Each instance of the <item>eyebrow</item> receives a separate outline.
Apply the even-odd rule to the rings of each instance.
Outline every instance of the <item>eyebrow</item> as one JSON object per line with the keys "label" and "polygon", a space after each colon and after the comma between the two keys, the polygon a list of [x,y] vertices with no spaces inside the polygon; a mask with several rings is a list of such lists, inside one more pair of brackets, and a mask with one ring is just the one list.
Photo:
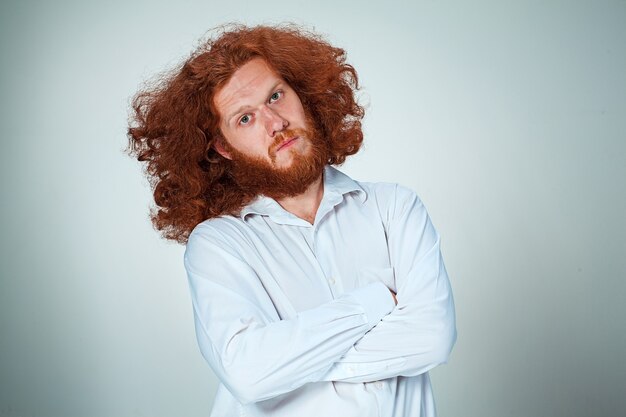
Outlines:
{"label": "eyebrow", "polygon": [[[233,118],[237,115],[249,109],[250,109],[254,108],[251,106],[246,104],[241,106],[234,111],[230,113],[230,114],[226,119],[227,125],[231,125],[232,121]],[[269,90],[272,94],[277,88],[277,87],[281,85],[285,81],[279,80],[277,80],[272,86]]]}

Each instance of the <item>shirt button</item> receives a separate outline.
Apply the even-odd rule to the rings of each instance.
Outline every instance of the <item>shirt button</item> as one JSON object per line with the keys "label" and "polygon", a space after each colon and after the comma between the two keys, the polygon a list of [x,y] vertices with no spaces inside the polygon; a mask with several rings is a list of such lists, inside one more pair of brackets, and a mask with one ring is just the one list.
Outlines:
{"label": "shirt button", "polygon": [[334,285],[336,282],[334,278],[333,277],[329,277],[328,280],[328,282],[332,285]]}
{"label": "shirt button", "polygon": [[375,384],[376,388],[381,389],[383,388],[383,384],[382,382],[378,382]]}
{"label": "shirt button", "polygon": [[348,366],[347,369],[348,373],[353,374],[354,372],[354,370],[352,366]]}

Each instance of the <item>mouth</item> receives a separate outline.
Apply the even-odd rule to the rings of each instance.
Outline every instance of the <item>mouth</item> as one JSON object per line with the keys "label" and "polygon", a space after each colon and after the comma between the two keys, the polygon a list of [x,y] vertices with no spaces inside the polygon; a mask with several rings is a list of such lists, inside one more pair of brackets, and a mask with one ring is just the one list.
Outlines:
{"label": "mouth", "polygon": [[299,136],[295,136],[285,141],[277,148],[276,152],[280,151],[289,147],[297,140],[299,139]]}

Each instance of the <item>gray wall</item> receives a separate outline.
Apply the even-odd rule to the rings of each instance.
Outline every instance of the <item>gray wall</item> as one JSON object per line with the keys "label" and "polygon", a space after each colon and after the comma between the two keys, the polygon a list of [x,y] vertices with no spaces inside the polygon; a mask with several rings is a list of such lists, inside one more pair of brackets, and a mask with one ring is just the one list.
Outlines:
{"label": "gray wall", "polygon": [[217,382],[196,348],[181,246],[161,241],[147,220],[150,192],[138,164],[123,154],[128,99],[145,79],[183,59],[209,27],[231,20],[256,23],[288,20],[308,24],[348,51],[350,60],[360,72],[363,102],[368,103],[365,150],[345,165],[344,170],[360,180],[400,182],[415,189],[426,203],[444,242],[443,250],[457,301],[459,339],[449,364],[432,372],[441,416],[626,416],[626,186],[626,1],[420,1],[406,2],[274,1],[178,1],[57,1],[12,0],[0,5],[1,89],[2,93],[0,170],[2,234],[0,257],[0,416],[207,416]]}

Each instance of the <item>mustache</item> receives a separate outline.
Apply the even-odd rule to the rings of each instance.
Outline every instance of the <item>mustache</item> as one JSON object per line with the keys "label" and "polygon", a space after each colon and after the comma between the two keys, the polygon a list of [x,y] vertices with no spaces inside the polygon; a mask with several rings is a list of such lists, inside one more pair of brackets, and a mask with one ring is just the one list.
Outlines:
{"label": "mustache", "polygon": [[271,159],[275,161],[276,154],[278,150],[282,145],[286,141],[291,139],[295,137],[303,137],[307,136],[307,131],[304,129],[287,129],[276,134],[273,142],[268,149],[268,153]]}

